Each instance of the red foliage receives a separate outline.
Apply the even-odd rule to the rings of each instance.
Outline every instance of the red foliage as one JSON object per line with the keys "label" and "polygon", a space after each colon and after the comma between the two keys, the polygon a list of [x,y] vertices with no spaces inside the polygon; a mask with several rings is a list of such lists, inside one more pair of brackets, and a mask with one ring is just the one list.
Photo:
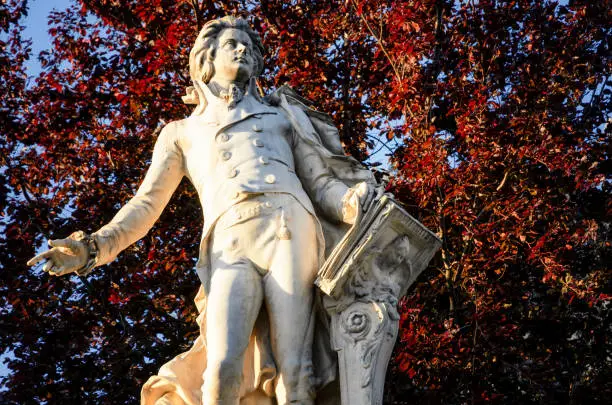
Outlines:
{"label": "red foliage", "polygon": [[49,17],[54,48],[37,55],[43,68],[38,78],[27,78],[22,64],[30,55],[29,42],[20,35],[26,0],[10,0],[0,3],[0,117],[0,326],[0,346],[8,355],[0,402],[10,404],[45,403],[135,404],[140,385],[164,362],[187,347],[197,334],[192,298],[199,284],[193,270],[202,217],[191,185],[183,184],[152,231],[117,260],[84,280],[51,278],[24,265],[48,237],[63,237],[77,229],[92,231],[107,222],[136,189],[146,169],[156,135],[164,123],[190,114],[179,98],[188,84],[187,59],[198,28],[207,20],[229,13],[251,15],[254,27],[262,33],[267,52],[262,88],[288,83],[335,119],[348,152],[371,165],[388,167],[391,189],[412,214],[443,238],[442,252],[401,304],[401,334],[387,378],[386,403],[597,403],[612,395],[605,374],[610,348],[610,165],[609,161],[610,73],[610,11],[606,1],[407,1],[353,0],[324,2],[267,0],[261,1],[81,0]]}

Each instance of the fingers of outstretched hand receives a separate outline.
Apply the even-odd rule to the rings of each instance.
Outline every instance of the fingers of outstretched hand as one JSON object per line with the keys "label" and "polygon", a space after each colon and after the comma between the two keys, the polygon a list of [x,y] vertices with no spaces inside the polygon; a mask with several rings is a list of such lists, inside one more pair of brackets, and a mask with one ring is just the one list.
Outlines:
{"label": "fingers of outstretched hand", "polygon": [[50,272],[51,272],[55,265],[55,264],[52,260],[48,260],[42,267],[43,271]]}
{"label": "fingers of outstretched hand", "polygon": [[28,261],[27,264],[29,266],[33,266],[40,262],[49,258],[53,255],[52,249],[44,252],[37,255]]}
{"label": "fingers of outstretched hand", "polygon": [[66,269],[60,266],[56,265],[53,265],[47,272],[52,276],[61,276],[68,273],[70,272]]}
{"label": "fingers of outstretched hand", "polygon": [[53,265],[49,270],[45,270],[52,276],[61,276],[65,274],[70,273],[71,271],[61,266],[57,265]]}
{"label": "fingers of outstretched hand", "polygon": [[55,247],[68,248],[68,249],[76,251],[77,250],[79,245],[78,242],[73,239],[69,238],[64,238],[66,239],[61,239],[49,240],[48,243],[50,246]]}

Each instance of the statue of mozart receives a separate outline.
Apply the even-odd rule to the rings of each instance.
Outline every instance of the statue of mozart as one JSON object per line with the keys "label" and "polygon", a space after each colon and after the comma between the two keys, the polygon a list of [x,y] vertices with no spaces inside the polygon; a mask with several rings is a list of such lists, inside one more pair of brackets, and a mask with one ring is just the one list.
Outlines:
{"label": "statue of mozart", "polygon": [[196,106],[190,117],[165,125],[156,142],[150,167],[136,194],[107,225],[90,235],[79,230],[67,238],[48,241],[52,248],[29,260],[29,266],[45,260],[44,270],[56,276],[74,272],[84,276],[95,267],[112,262],[120,252],[145,235],[159,217],[182,178],[187,176],[198,192],[204,215],[200,257],[196,267],[202,285],[196,299],[201,334],[191,349],[166,364],[143,387],[141,401],[144,405],[186,405],[291,404],[308,405],[321,402],[315,394],[336,377],[336,366],[324,320],[317,308],[318,295],[313,284],[325,256],[355,219],[358,211],[367,208],[379,190],[371,173],[352,158],[344,155],[337,131],[328,117],[307,107],[306,102],[285,86],[264,99],[258,91],[255,80],[263,68],[263,46],[260,38],[242,18],[225,17],[207,23],[198,35],[189,59],[190,75],[193,83],[183,101]]}

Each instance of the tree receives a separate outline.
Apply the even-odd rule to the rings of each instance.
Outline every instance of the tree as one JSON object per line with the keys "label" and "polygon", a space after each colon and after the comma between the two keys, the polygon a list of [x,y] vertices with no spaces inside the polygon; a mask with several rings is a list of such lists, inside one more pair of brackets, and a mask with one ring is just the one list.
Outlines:
{"label": "tree", "polygon": [[202,216],[192,186],[183,183],[152,232],[113,262],[86,278],[51,278],[24,265],[48,237],[63,237],[78,229],[92,231],[109,221],[118,208],[133,195],[145,172],[156,136],[165,122],[186,116],[190,110],[179,101],[189,83],[186,56],[203,22],[230,13],[250,15],[268,50],[262,88],[290,84],[336,121],[347,151],[374,167],[387,166],[390,178],[389,187],[409,211],[443,239],[443,251],[402,303],[401,335],[388,373],[386,403],[577,403],[602,401],[611,392],[604,375],[609,354],[610,246],[610,166],[608,158],[611,77],[609,60],[610,14],[605,1],[481,1],[477,2],[352,0],[337,2],[122,0],[82,0],[48,18],[55,47],[39,55],[42,71],[27,87],[23,64],[31,51],[18,32],[28,1],[12,0],[0,4],[2,34],[0,75],[6,95],[0,102],[1,193],[0,346],[8,355],[0,400],[7,404],[54,403],[135,404],[141,384],[164,362],[188,347],[196,335],[195,309],[191,302],[199,282],[193,271]]}

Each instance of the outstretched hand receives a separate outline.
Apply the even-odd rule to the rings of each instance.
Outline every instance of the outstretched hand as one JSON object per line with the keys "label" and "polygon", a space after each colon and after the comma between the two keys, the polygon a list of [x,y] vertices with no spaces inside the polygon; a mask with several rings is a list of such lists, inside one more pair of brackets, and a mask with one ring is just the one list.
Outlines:
{"label": "outstretched hand", "polygon": [[75,239],[74,234],[69,237],[64,239],[49,240],[48,243],[51,249],[39,254],[28,261],[26,265],[33,266],[45,260],[45,262],[42,269],[51,275],[55,275],[59,276],[78,271],[87,265],[89,257],[89,250],[86,241]]}

